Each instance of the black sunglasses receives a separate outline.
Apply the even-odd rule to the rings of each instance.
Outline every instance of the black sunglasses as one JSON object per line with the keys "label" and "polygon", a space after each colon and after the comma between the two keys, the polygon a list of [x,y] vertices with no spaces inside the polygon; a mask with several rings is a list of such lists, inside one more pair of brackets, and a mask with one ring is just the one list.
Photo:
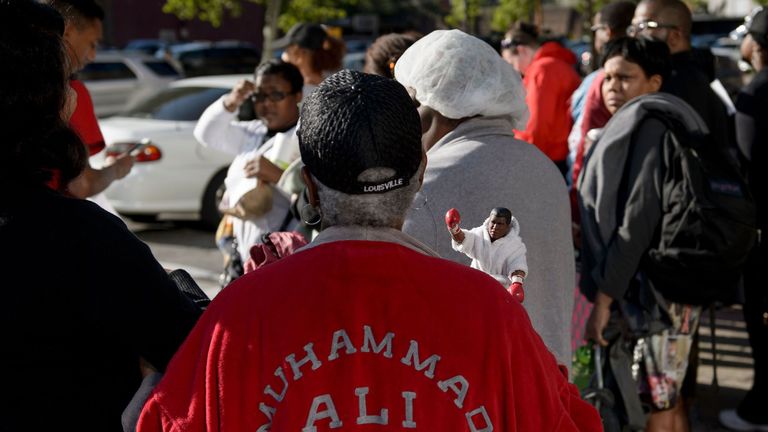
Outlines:
{"label": "black sunglasses", "polygon": [[287,97],[288,93],[283,92],[279,91],[274,91],[269,93],[254,93],[248,98],[254,103],[263,103],[268,99],[273,102],[277,102],[281,101]]}

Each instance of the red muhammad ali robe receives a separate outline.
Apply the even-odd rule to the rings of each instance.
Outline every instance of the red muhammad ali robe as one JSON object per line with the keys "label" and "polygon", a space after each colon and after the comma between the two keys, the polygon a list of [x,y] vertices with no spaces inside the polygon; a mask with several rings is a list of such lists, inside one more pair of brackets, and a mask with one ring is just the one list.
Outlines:
{"label": "red muhammad ali robe", "polygon": [[309,248],[240,278],[215,299],[168,367],[168,372],[146,404],[139,423],[139,431],[329,431],[419,430],[424,431],[601,431],[598,414],[579,398],[530,324],[526,311],[494,279],[476,270],[428,255],[429,249],[399,231],[350,227],[325,230]]}

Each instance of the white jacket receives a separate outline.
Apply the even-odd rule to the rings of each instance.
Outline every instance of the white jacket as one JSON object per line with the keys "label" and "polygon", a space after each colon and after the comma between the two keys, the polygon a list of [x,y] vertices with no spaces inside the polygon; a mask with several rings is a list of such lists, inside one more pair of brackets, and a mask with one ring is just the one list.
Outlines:
{"label": "white jacket", "polygon": [[[267,128],[261,120],[237,121],[237,112],[230,112],[225,109],[222,97],[204,111],[194,130],[195,137],[202,145],[235,155],[234,159],[229,168],[225,182],[226,192],[223,205],[234,205],[244,193],[256,186],[257,179],[245,177],[244,168],[246,163],[262,155],[283,170],[300,156],[296,127],[277,134],[265,142]],[[279,229],[290,208],[290,196],[279,188],[272,186],[273,205],[271,210],[263,216],[246,220],[233,218],[233,231],[238,243],[238,252],[245,261],[249,256],[249,250],[252,245],[261,241],[262,234]]]}
{"label": "white jacket", "polygon": [[465,237],[461,244],[452,241],[452,248],[472,258],[471,267],[484,272],[492,276],[506,288],[511,284],[511,275],[514,271],[521,270],[528,275],[528,268],[526,258],[526,247],[519,235],[520,227],[516,218],[511,217],[510,229],[506,236],[492,242],[488,231],[489,217],[481,226],[468,230],[462,230]]}

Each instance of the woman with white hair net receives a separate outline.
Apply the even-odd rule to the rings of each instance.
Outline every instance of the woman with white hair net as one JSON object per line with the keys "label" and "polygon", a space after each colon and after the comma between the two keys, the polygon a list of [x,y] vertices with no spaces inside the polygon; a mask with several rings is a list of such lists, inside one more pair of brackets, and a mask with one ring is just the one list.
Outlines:
{"label": "woman with white hair net", "polygon": [[564,180],[554,165],[538,148],[514,138],[513,129],[525,127],[528,116],[520,75],[483,41],[457,30],[437,30],[419,40],[405,52],[395,66],[395,78],[407,88],[418,105],[422,126],[422,144],[428,156],[423,188],[407,217],[404,231],[431,246],[443,257],[468,265],[468,257],[452,250],[450,237],[442,228],[443,216],[449,208],[457,208],[469,226],[479,226],[487,216],[487,209],[500,206],[512,208],[525,231],[530,277],[526,279],[526,308],[536,329],[560,363],[569,364],[571,355],[570,334],[575,277],[574,258],[571,243],[569,205]]}

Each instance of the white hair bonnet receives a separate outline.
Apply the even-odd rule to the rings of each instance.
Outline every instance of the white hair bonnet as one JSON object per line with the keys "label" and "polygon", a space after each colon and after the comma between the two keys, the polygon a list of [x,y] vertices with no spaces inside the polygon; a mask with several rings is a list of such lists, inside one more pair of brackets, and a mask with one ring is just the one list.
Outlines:
{"label": "white hair bonnet", "polygon": [[507,63],[486,42],[458,30],[436,30],[422,38],[408,48],[395,65],[395,78],[400,83],[415,90],[415,98],[422,104],[434,109],[447,118],[458,119],[477,115],[488,116],[510,115],[514,128],[521,130],[526,127],[529,112],[525,100],[525,92],[520,75],[512,66]]}

